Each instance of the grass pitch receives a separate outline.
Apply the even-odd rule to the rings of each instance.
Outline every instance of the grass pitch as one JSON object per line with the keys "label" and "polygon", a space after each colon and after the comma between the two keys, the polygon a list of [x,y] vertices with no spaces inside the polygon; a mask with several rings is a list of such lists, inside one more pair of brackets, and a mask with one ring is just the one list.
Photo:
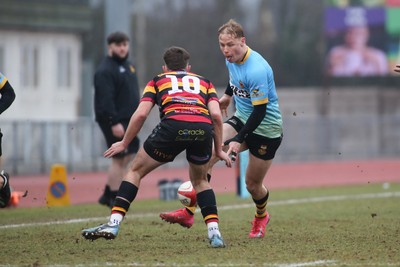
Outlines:
{"label": "grass pitch", "polygon": [[194,226],[190,229],[164,222],[158,216],[159,212],[182,207],[178,201],[166,202],[155,200],[134,202],[122,225],[117,239],[110,241],[99,239],[92,242],[83,239],[80,233],[81,229],[107,222],[110,210],[97,204],[44,208],[21,208],[0,210],[0,266],[292,266],[400,266],[400,184],[393,184],[388,188],[383,188],[381,184],[369,184],[361,186],[288,190],[271,192],[268,208],[271,217],[266,238],[254,240],[247,237],[254,212],[254,207],[250,199],[241,199],[232,194],[228,195],[217,195],[220,219],[220,229],[228,247],[221,249],[209,249],[206,234],[206,228],[200,214],[196,214]]}

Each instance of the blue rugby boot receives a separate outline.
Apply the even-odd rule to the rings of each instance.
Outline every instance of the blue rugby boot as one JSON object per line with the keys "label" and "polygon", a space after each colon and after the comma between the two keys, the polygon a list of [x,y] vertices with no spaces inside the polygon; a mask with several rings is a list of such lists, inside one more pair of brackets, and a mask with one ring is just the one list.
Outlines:
{"label": "blue rugby boot", "polygon": [[217,235],[214,235],[209,239],[211,247],[214,248],[224,248],[225,246],[225,244],[221,236]]}
{"label": "blue rugby boot", "polygon": [[85,239],[92,240],[92,241],[102,237],[108,240],[111,240],[116,238],[118,234],[119,230],[119,225],[114,225],[110,226],[109,224],[103,224],[101,225],[96,227],[84,229],[82,231],[82,235]]}

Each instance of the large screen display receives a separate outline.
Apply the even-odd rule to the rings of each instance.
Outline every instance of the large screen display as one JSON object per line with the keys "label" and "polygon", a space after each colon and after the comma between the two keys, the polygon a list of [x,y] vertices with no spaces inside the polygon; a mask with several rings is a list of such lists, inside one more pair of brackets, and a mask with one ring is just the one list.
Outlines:
{"label": "large screen display", "polygon": [[352,77],[375,76],[384,76],[394,74],[393,70],[395,65],[400,63],[400,0],[361,0],[355,1],[347,0],[326,0],[325,15],[325,25],[324,29],[326,37],[326,67],[328,75],[334,77]]}

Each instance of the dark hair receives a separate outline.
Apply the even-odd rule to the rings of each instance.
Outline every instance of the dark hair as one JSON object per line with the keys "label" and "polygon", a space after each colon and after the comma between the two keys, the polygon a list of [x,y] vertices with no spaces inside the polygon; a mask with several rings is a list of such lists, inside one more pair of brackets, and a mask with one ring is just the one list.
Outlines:
{"label": "dark hair", "polygon": [[117,31],[110,34],[107,38],[107,44],[109,45],[113,43],[119,44],[123,42],[128,41],[129,43],[129,38],[125,33]]}
{"label": "dark hair", "polygon": [[185,69],[188,64],[190,58],[190,54],[183,48],[175,46],[172,46],[165,50],[163,58],[166,65],[168,69],[173,70],[181,70]]}
{"label": "dark hair", "polygon": [[231,18],[227,23],[223,24],[218,30],[218,33],[219,35],[224,33],[226,34],[230,34],[237,38],[245,37],[244,36],[243,26]]}

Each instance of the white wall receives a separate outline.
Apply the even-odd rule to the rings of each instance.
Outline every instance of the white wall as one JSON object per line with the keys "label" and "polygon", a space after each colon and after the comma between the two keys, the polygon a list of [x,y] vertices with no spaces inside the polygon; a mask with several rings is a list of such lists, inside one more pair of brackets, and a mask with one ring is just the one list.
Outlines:
{"label": "white wall", "polygon": [[[66,33],[17,32],[15,31],[0,31],[0,45],[4,52],[4,62],[0,62],[0,71],[7,76],[16,93],[17,97],[14,103],[7,111],[2,114],[2,119],[23,120],[74,120],[78,117],[79,107],[81,80],[81,42],[80,37],[74,34]],[[23,51],[24,47],[37,47],[38,77],[38,83],[36,87],[24,86],[23,80],[28,75],[24,70],[24,60]],[[69,82],[68,86],[60,86],[58,78],[58,72],[68,65],[69,66]],[[60,50],[69,51],[66,60],[62,60],[58,57]]]}

